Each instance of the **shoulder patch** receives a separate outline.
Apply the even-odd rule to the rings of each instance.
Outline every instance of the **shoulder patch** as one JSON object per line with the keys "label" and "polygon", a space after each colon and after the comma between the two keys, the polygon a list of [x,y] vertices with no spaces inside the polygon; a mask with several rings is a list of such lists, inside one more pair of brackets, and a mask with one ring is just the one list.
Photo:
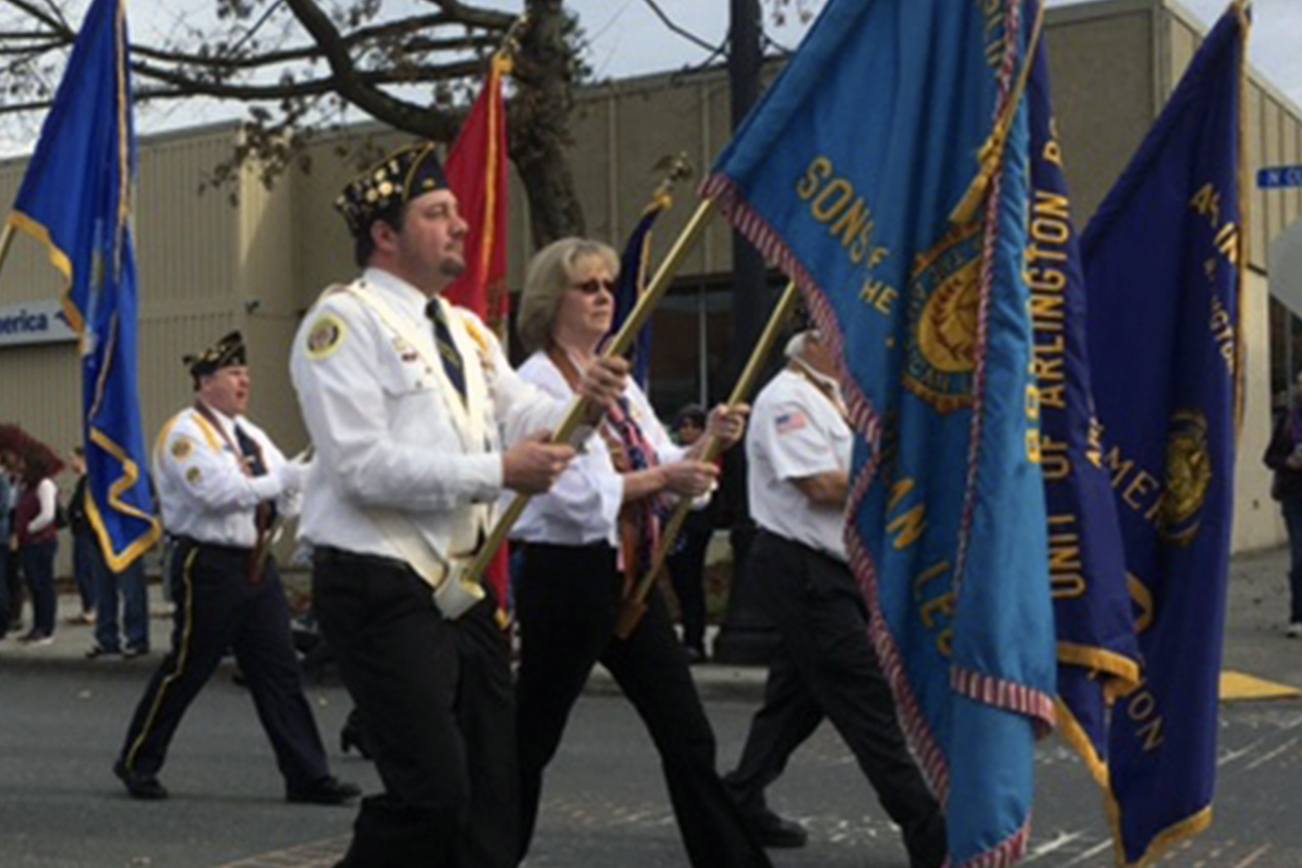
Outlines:
{"label": "shoulder patch", "polygon": [[194,441],[189,437],[185,435],[179,435],[172,442],[170,448],[171,455],[178,461],[183,462],[188,459],[193,452],[194,448]]}
{"label": "shoulder patch", "polygon": [[324,360],[334,354],[342,344],[346,336],[347,328],[343,320],[332,313],[322,313],[316,320],[307,334],[306,347],[308,358],[314,361]]}
{"label": "shoulder patch", "polygon": [[185,475],[186,481],[193,485],[198,483],[201,479],[202,475],[199,467],[195,466],[188,469]]}

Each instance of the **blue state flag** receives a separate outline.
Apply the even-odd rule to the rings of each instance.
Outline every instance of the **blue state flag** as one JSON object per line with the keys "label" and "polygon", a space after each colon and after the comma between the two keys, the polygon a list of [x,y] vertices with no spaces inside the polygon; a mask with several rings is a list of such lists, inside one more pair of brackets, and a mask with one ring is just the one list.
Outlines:
{"label": "blue state flag", "polygon": [[[617,334],[639,300],[646,285],[651,259],[652,228],[658,217],[672,206],[672,200],[667,193],[658,193],[646,207],[626,242],[620,261],[620,271],[615,292],[615,309],[609,336]],[[651,357],[652,323],[648,320],[636,337],[632,353],[632,375],[644,392],[648,389]]]}
{"label": "blue state flag", "polygon": [[1220,19],[1192,61],[1159,118],[1082,236],[1082,254],[1089,295],[1088,336],[1097,411],[1103,427],[1103,456],[1116,496],[1144,663],[1143,682],[1114,706],[1110,730],[1109,783],[1118,821],[1119,857],[1127,864],[1149,864],[1164,848],[1209,826],[1216,768],[1217,709],[1231,535],[1235,443],[1242,396],[1241,306],[1245,262],[1241,116],[1248,21],[1244,3],[1235,3]]}
{"label": "blue state flag", "polygon": [[84,430],[89,477],[87,511],[111,570],[122,571],[156,542],[161,532],[148,479],[137,384],[137,287],[131,220],[136,159],[124,0],[94,0],[87,12],[8,223],[45,244],[51,262],[68,280],[63,307],[70,323],[80,335]]}
{"label": "blue state flag", "polygon": [[1029,290],[1034,338],[1034,366],[1041,408],[1041,458],[1048,515],[1049,577],[1054,603],[1058,653],[1058,711],[1060,730],[1081,755],[1101,786],[1107,783],[1108,697],[1131,690],[1140,680],[1140,657],[1125,573],[1125,561],[1110,475],[1103,465],[1099,426],[1093,404],[1086,330],[1087,297],[1064,169],[1065,160],[1053,114],[1047,46],[1041,41],[1027,89],[1030,130],[1031,193],[1025,275]]}
{"label": "blue state flag", "polygon": [[869,604],[871,639],[897,699],[897,713],[924,774],[945,809],[953,865],[1008,864],[1026,852],[1034,784],[1034,739],[1053,725],[1056,663],[1039,440],[1039,400],[1031,371],[1033,335],[1023,265],[1027,242],[1029,120],[1022,95],[1030,41],[1043,25],[1036,5],[1022,0],[962,4],[940,0],[830,0],[802,45],[722,155],[703,186],[730,221],[800,286],[820,327],[842,352],[844,387],[856,433],[846,539],[852,565]]}

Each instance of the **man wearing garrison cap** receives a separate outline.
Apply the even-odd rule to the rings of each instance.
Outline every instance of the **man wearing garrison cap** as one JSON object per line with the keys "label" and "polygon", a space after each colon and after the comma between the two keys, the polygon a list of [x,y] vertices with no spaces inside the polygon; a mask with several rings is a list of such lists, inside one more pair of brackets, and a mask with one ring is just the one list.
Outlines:
{"label": "man wearing garrison cap", "polygon": [[[462,581],[462,573],[492,527],[495,505],[504,489],[533,494],[548,490],[574,453],[569,446],[547,444],[541,435],[558,425],[566,408],[515,376],[493,334],[473,313],[450,305],[439,295],[465,267],[462,245],[467,229],[430,144],[401,149],[348,184],[336,203],[353,235],[359,279],[328,288],[308,313],[292,347],[291,374],[318,457],[309,474],[300,534],[314,547],[313,595],[324,637],[336,654],[386,791],[364,799],[343,866],[514,868],[518,852],[514,719],[508,638],[497,620],[492,588]],[[602,408],[622,392],[628,366],[622,359],[595,363],[584,372],[580,392]]]}
{"label": "man wearing garrison cap", "polygon": [[305,465],[286,459],[266,434],[245,417],[251,386],[242,336],[232,331],[203,353],[185,358],[196,391],[196,401],[169,420],[158,437],[152,462],[165,528],[177,540],[170,576],[176,608],[172,648],[152,677],[136,709],[114,771],[135,799],[162,799],[168,794],[157,777],[172,737],[187,707],[211,676],[227,648],[233,649],[286,783],[287,801],[339,805],[360,794],[360,790],[331,776],[316,723],[303,691],[299,667],[290,636],[288,607],[275,563],[266,550],[275,517],[297,513]]}

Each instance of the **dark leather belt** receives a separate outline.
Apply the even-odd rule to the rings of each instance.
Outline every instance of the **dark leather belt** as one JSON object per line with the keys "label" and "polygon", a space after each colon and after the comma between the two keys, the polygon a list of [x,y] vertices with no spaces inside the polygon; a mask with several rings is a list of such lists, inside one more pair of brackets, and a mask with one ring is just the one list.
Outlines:
{"label": "dark leather belt", "polygon": [[313,550],[313,561],[321,563],[335,563],[361,565],[399,571],[410,571],[410,567],[406,562],[399,559],[370,554],[360,553],[328,546],[316,546]]}
{"label": "dark leather belt", "polygon": [[227,545],[207,542],[187,536],[179,536],[175,538],[179,544],[193,548],[199,548],[219,554],[246,558],[252,555],[253,548]]}

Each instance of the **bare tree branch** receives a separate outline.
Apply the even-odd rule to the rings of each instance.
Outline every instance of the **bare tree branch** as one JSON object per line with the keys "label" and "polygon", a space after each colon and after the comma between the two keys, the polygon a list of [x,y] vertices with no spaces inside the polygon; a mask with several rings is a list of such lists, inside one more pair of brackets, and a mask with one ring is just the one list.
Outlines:
{"label": "bare tree branch", "polygon": [[722,46],[713,45],[677,24],[663,11],[655,0],[642,0],[670,31],[682,37],[712,54],[716,54],[722,50]]}

